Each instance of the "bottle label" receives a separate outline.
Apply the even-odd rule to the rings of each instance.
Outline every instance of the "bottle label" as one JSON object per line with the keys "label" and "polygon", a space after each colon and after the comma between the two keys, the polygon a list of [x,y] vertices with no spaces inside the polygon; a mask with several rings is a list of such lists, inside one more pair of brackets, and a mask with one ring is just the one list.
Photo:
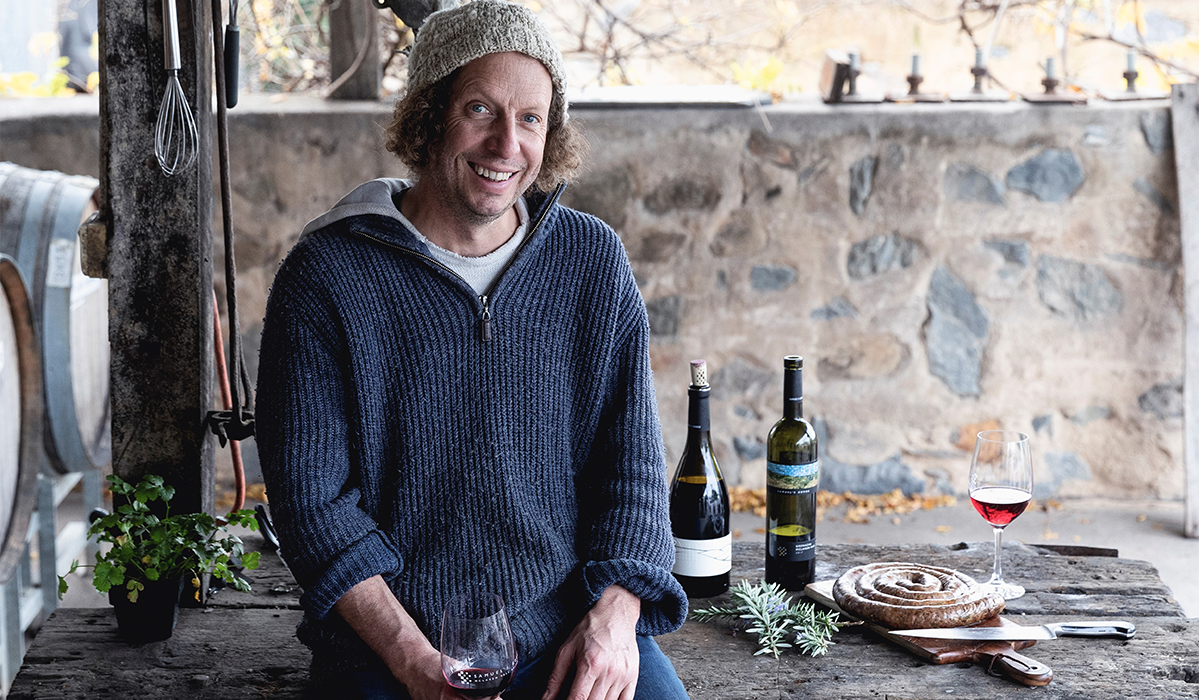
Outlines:
{"label": "bottle label", "polygon": [[671,573],[683,576],[698,577],[716,576],[731,571],[731,552],[732,534],[720,538],[699,540],[675,537],[675,563]]}
{"label": "bottle label", "polygon": [[780,464],[772,462],[767,462],[767,487],[780,493],[791,494],[818,487],[819,479],[819,459],[805,464]]}
{"label": "bottle label", "polygon": [[814,537],[808,539],[769,535],[767,544],[774,559],[792,562],[805,561],[814,559],[816,552],[816,542]]}

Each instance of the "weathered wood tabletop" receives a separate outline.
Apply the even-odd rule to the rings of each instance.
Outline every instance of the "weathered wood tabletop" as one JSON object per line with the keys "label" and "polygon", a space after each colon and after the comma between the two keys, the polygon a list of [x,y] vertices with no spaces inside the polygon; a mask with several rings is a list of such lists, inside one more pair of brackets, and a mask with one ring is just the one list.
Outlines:
{"label": "weathered wood tabletop", "polygon": [[[1010,602],[1005,614],[1021,624],[1113,616],[1134,621],[1139,629],[1133,640],[1069,638],[1040,642],[1022,653],[1052,667],[1055,680],[1042,688],[1027,688],[968,664],[933,666],[857,627],[839,631],[829,654],[815,659],[788,652],[779,660],[754,655],[753,635],[735,632],[726,624],[688,622],[680,631],[657,639],[674,663],[693,700],[791,698],[1007,698],[1024,696],[1040,700],[1095,697],[1199,698],[1199,619],[1187,619],[1151,564],[1136,560],[1056,552],[1012,543],[1004,548],[1005,576],[1029,589],[1026,597]],[[163,642],[132,647],[119,641],[112,612],[107,609],[66,609],[57,611],[38,633],[8,698],[208,698],[219,700],[304,697],[309,654],[293,635],[299,617],[298,588],[274,555],[265,554],[262,568],[254,574],[255,593],[219,592],[208,609],[183,609],[175,636]],[[931,545],[828,545],[819,550],[818,578],[833,578],[854,565],[877,561],[909,561],[952,567],[983,580],[989,575],[992,549],[989,544]],[[761,579],[762,544],[738,543],[734,545],[734,578]],[[705,605],[722,600],[692,602]]]}

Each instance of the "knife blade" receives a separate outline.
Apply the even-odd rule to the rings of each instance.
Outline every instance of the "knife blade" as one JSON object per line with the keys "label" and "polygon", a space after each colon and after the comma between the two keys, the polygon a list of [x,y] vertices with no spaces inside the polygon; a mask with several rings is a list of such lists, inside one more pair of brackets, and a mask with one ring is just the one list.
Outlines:
{"label": "knife blade", "polygon": [[989,641],[1046,640],[1064,636],[1132,638],[1135,634],[1135,624],[1120,620],[1092,620],[1060,623],[1053,623],[1037,626],[1025,626],[1011,625],[999,627],[930,628],[926,629],[892,630],[891,634],[914,637],[962,640]]}

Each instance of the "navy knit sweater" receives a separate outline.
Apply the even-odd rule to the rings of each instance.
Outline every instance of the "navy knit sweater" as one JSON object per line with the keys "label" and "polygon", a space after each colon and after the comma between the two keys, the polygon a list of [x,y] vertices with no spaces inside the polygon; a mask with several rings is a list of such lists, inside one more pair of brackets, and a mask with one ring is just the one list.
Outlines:
{"label": "navy knit sweater", "polygon": [[649,332],[645,308],[618,237],[603,222],[540,197],[528,201],[534,230],[486,297],[477,296],[461,278],[428,257],[427,249],[390,212],[401,181],[375,181],[362,186],[312,225],[282,264],[272,288],[264,327],[258,383],[258,446],[272,510],[287,562],[304,590],[305,619],[298,634],[314,651],[314,677],[379,661],[331,609],[341,596],[360,581],[379,574],[436,647],[443,607],[452,596],[475,587],[496,591],[506,600],[521,658],[529,660],[563,638],[610,584],[619,584],[642,599],[639,634],[661,634],[677,628],[686,617],[686,596],[670,573],[673,561],[663,452],[648,352]]}

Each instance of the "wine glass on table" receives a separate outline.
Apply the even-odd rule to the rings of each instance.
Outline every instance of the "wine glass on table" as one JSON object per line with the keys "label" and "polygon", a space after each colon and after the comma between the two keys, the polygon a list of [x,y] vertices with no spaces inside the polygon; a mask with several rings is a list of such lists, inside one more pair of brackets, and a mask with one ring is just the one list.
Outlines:
{"label": "wine glass on table", "polygon": [[1003,529],[1026,509],[1031,499],[1033,483],[1029,435],[1014,431],[990,430],[978,433],[969,475],[969,495],[974,507],[994,529],[995,549],[993,575],[988,582],[1006,599],[1018,598],[1026,592],[1022,586],[1005,582],[1002,576],[1001,558]]}
{"label": "wine glass on table", "polygon": [[501,596],[480,590],[457,595],[447,605],[443,616],[440,646],[443,675],[452,689],[464,697],[494,697],[504,691],[511,682],[517,665],[515,642]]}

